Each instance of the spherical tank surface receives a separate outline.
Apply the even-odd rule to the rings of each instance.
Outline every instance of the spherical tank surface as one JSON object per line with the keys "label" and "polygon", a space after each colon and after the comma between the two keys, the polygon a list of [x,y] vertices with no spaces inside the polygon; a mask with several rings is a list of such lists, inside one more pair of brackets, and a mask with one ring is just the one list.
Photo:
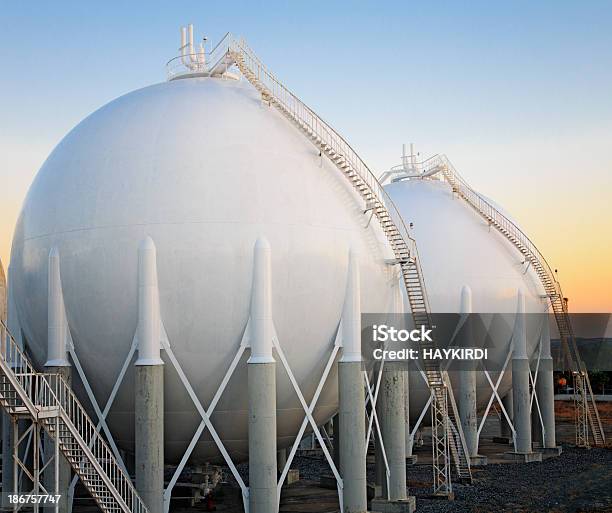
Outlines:
{"label": "spherical tank surface", "polygon": [[[67,318],[75,349],[99,403],[104,406],[132,343],[138,320],[138,246],[149,235],[156,245],[161,317],[173,352],[204,408],[210,403],[240,345],[249,316],[253,267],[253,246],[261,236],[270,243],[273,320],[280,344],[307,400],[311,399],[333,346],[343,307],[350,247],[359,255],[363,311],[388,311],[392,301],[393,270],[383,262],[391,256],[382,231],[363,214],[363,202],[342,174],[280,113],[261,100],[258,92],[245,81],[211,78],[188,78],[150,86],[120,97],[87,117],[60,142],[39,171],[23,205],[13,242],[10,273],[21,330],[38,365],[46,360],[48,254],[56,247],[60,256],[61,280]],[[166,354],[162,351],[165,367],[165,442],[167,462],[179,460],[201,419]],[[247,458],[247,351],[219,402],[211,420],[233,458]],[[284,447],[293,441],[305,413],[277,357],[278,444]],[[134,418],[133,369],[131,365],[107,419],[119,447],[133,448]],[[314,416],[324,423],[337,409],[336,370],[332,370]],[[209,433],[205,431],[195,449],[195,460],[215,460],[219,454]]]}
{"label": "spherical tank surface", "polygon": [[[524,294],[526,314],[540,314],[547,311],[547,300],[541,298],[544,292],[536,273],[525,265],[523,256],[502,234],[492,227],[464,200],[455,195],[448,183],[433,179],[403,179],[384,186],[407,224],[412,223],[411,233],[416,239],[431,311],[435,313],[461,313],[462,288],[468,287],[471,292],[473,313],[502,314],[483,317],[487,323],[494,319],[495,324],[487,326],[490,339],[494,346],[489,349],[489,358],[493,363],[487,366],[489,370],[501,369],[510,348],[515,325],[519,290]],[[429,395],[421,375],[410,372],[410,415],[412,422],[416,421]],[[545,316],[529,315],[523,317],[527,323],[527,354],[532,355],[538,343]],[[485,406],[492,392],[481,366],[476,372],[477,400],[480,406]],[[498,392],[502,398],[511,386],[509,371],[499,386]],[[458,388],[457,373],[450,372],[455,392]],[[479,347],[485,347],[484,341],[475,341]],[[503,209],[486,199],[508,217]],[[491,372],[494,379],[498,372]]]}

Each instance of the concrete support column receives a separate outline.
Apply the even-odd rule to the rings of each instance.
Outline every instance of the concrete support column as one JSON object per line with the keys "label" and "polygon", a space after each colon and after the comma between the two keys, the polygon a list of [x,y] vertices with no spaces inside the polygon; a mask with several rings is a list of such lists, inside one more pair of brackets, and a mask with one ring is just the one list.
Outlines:
{"label": "concrete support column", "polygon": [[[389,475],[387,480],[381,451],[376,451],[377,467],[381,473],[382,483],[382,498],[373,500],[370,507],[374,511],[395,511],[410,512],[414,511],[416,503],[415,498],[407,496],[406,475],[406,418],[406,386],[405,381],[409,377],[406,365],[395,362],[386,362],[383,369],[377,403],[377,413],[381,428],[383,443],[389,469]],[[397,280],[394,292],[394,309],[396,324],[403,321],[399,314],[404,314],[404,309],[402,291],[402,278],[400,274]]]}
{"label": "concrete support column", "polygon": [[273,333],[271,295],[271,251],[269,243],[264,239],[257,239],[254,250],[253,288],[251,303],[251,325],[252,329],[251,356],[248,361],[248,385],[249,419],[248,429],[249,443],[249,513],[276,513],[278,509],[277,486],[276,407],[276,364],[273,356],[272,339]]}
{"label": "concrete support column", "polygon": [[151,513],[163,513],[164,474],[164,373],[163,362],[160,357],[161,339],[161,318],[159,306],[159,294],[156,263],[156,248],[151,238],[147,237],[141,244],[139,249],[138,302],[139,319],[137,331],[138,345],[138,358],[135,364],[135,459],[136,489]]}
{"label": "concrete support column", "polygon": [[365,513],[367,509],[367,497],[365,427],[365,403],[364,384],[362,372],[360,282],[358,256],[351,250],[349,258],[347,286],[342,319],[342,337],[343,349],[342,356],[338,364],[339,405],[338,424],[339,443],[340,473],[344,483],[343,494],[344,509],[342,513]]}
{"label": "concrete support column", "polygon": [[459,385],[459,414],[462,427],[466,441],[468,451],[470,456],[476,456],[478,452],[478,436],[477,431],[478,427],[476,405],[476,375],[474,370],[463,370],[459,372],[460,387]]}
{"label": "concrete support column", "polygon": [[404,376],[404,407],[405,429],[405,438],[406,454],[406,458],[409,459],[413,458],[413,442],[411,438],[410,413],[410,406],[409,402],[410,398],[410,372],[406,372]]}
{"label": "concrete support column", "polygon": [[[45,366],[46,372],[60,374],[70,386],[72,381],[72,371],[69,361],[68,353],[69,331],[62,291],[60,267],[60,255],[56,247],[50,251],[48,262],[48,327],[47,340],[48,344],[47,359]],[[65,513],[69,512],[68,491],[70,485],[72,469],[70,464],[59,451],[57,464],[49,465],[45,471],[43,476],[47,490],[54,491],[56,482],[55,471],[58,471],[57,481],[58,487],[57,493],[61,495],[59,513]],[[55,456],[55,441],[45,432],[45,461],[48,461]]]}
{"label": "concrete support column", "polygon": [[249,402],[249,500],[251,513],[273,513],[278,510],[277,497],[276,424],[276,370],[274,361],[269,363],[249,363],[248,368]]}
{"label": "concrete support column", "polygon": [[[529,383],[530,364],[527,356],[526,343],[525,302],[523,292],[518,290],[518,305],[513,340],[512,372],[513,416],[513,422],[516,434],[515,439],[515,452],[509,455],[514,458],[523,461],[534,461],[532,449],[530,396]],[[541,461],[541,454],[537,454]]]}
{"label": "concrete support column", "polygon": [[556,442],[554,400],[553,369],[553,362],[552,358],[544,359],[540,362],[540,373],[536,385],[536,392],[538,397],[544,428],[544,440],[542,444],[544,448],[552,448],[556,447]]}
{"label": "concrete support column", "polygon": [[531,417],[529,395],[529,360],[516,358],[512,360],[513,376],[513,398],[514,418],[513,422],[516,433],[516,452],[521,453],[531,453]]}
{"label": "concrete support column", "polygon": [[381,417],[379,417],[384,445],[390,472],[388,495],[390,501],[407,500],[406,482],[405,411],[404,388],[404,372],[392,363],[386,363],[383,373],[379,395]]}
{"label": "concrete support column", "polygon": [[339,371],[340,428],[342,431],[340,437],[340,471],[344,484],[343,492],[344,506],[344,513],[365,513],[367,509],[367,496],[365,430],[365,419],[363,381],[361,362],[339,361]]}
{"label": "concrete support column", "polygon": [[541,337],[541,345],[542,349],[538,376],[536,382],[536,392],[538,399],[544,427],[544,438],[542,441],[542,448],[547,452],[560,454],[559,449],[556,444],[556,432],[554,402],[554,392],[553,361],[550,349],[550,329],[548,316],[543,321],[543,325]]}
{"label": "concrete support column", "polygon": [[162,513],[163,509],[164,477],[164,372],[163,365],[144,365],[135,367],[135,419],[136,423],[135,434],[135,448],[136,488],[151,513]]}
{"label": "concrete support column", "polygon": [[518,300],[517,313],[513,338],[512,372],[513,380],[513,422],[516,433],[516,453],[531,453],[531,417],[529,387],[529,375],[530,369],[529,360],[527,356],[526,347],[525,302],[523,293],[519,289],[518,296]]}
{"label": "concrete support column", "polygon": [[[476,456],[478,452],[478,436],[477,432],[478,428],[476,386],[476,366],[474,365],[469,368],[466,364],[463,370],[459,371],[459,415],[468,450],[470,456]],[[472,313],[472,295],[470,287],[464,285],[461,292],[461,300],[460,313],[467,316],[467,318],[462,328],[460,346],[467,347],[473,346],[473,337],[470,314]]]}

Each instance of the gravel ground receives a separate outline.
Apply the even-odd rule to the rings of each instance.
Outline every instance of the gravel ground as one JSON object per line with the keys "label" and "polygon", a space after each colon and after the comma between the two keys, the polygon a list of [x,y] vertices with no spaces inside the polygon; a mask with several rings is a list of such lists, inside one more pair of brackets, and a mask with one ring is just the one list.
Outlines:
{"label": "gravel ground", "polygon": [[[563,454],[559,457],[547,459],[540,463],[522,464],[514,463],[492,464],[479,469],[473,469],[474,481],[472,485],[453,484],[456,500],[450,502],[446,500],[427,498],[431,491],[431,466],[422,464],[407,467],[408,492],[417,497],[417,513],[537,513],[542,512],[565,513],[591,513],[612,512],[612,449],[578,449],[569,445],[563,445]],[[321,458],[314,456],[297,456],[292,467],[299,469],[301,481],[312,481],[314,496],[321,490],[316,487],[321,474],[331,474],[327,465]],[[316,513],[333,509],[317,509],[315,499],[311,509],[294,510]],[[369,479],[373,478],[373,465],[368,465]],[[241,465],[241,473],[248,473],[248,467]]]}
{"label": "gravel ground", "polygon": [[546,459],[542,463],[520,464],[492,464],[482,469],[474,469],[474,483],[470,485],[454,484],[455,501],[449,502],[425,498],[430,489],[431,469],[424,466],[409,467],[408,478],[411,493],[417,496],[417,513],[434,513],[537,512],[612,512],[612,451],[608,449],[583,450],[564,445],[561,457]]}

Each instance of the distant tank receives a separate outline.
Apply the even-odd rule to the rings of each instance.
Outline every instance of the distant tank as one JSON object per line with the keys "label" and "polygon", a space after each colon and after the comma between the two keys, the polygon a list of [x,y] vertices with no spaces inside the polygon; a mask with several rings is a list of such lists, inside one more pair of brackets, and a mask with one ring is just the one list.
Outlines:
{"label": "distant tank", "polygon": [[[416,240],[425,279],[431,313],[460,313],[462,291],[465,286],[471,290],[472,313],[507,314],[496,318],[505,321],[495,325],[493,340],[494,349],[489,351],[489,358],[496,363],[488,368],[500,369],[510,348],[517,308],[517,294],[519,290],[524,294],[526,314],[541,314],[547,312],[548,301],[537,274],[525,264],[522,256],[503,235],[493,228],[465,201],[454,194],[450,184],[439,179],[439,174],[428,175],[416,161],[416,156],[412,150],[410,155],[404,155],[402,164],[384,175],[385,189],[397,207]],[[428,397],[425,383],[417,373],[411,373],[410,415],[415,421]],[[531,355],[538,344],[542,321],[549,321],[545,316],[528,315],[527,350]],[[485,406],[492,392],[484,373],[477,372],[478,399],[480,406]],[[508,372],[497,391],[502,398],[510,388],[510,376]],[[507,212],[486,198],[508,217]],[[481,340],[475,342],[483,348],[484,344]]]}
{"label": "distant tank", "polygon": [[[236,352],[248,321],[255,240],[264,235],[271,245],[273,313],[279,340],[306,398],[312,396],[332,348],[343,306],[350,247],[360,254],[364,311],[387,311],[391,306],[394,271],[385,262],[391,252],[377,223],[368,224],[359,195],[331,162],[321,158],[318,149],[277,111],[261,101],[261,96],[250,84],[227,75],[219,78],[192,73],[124,95],[88,116],[61,141],[39,171],[22,208],[12,245],[11,276],[15,304],[23,334],[38,365],[46,360],[47,312],[47,257],[54,246],[59,251],[63,292],[69,326],[81,362],[100,404],[107,399],[131,343],[137,326],[137,268],[139,243],[149,235],[156,244],[162,318],[174,351],[203,405],[209,404]],[[169,463],[179,460],[201,419],[171,365],[166,366],[165,390],[166,458]],[[221,399],[211,420],[234,459],[247,457],[246,365],[242,362]],[[278,446],[291,444],[305,415],[283,368],[278,366]],[[134,428],[133,373],[131,369],[108,418],[118,446],[132,449]],[[328,420],[337,409],[337,389],[334,369],[314,414],[319,423]],[[195,460],[211,460],[219,453],[207,431],[194,451]]]}

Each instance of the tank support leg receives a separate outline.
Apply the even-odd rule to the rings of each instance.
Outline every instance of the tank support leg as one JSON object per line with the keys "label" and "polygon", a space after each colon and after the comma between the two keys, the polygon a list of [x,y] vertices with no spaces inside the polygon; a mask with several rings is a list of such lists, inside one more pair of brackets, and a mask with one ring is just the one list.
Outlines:
{"label": "tank support leg", "polygon": [[515,432],[515,443],[514,452],[506,453],[509,458],[524,462],[541,461],[541,453],[532,453],[530,396],[529,384],[530,376],[530,366],[526,348],[525,300],[522,291],[518,291],[518,307],[513,337],[512,372],[513,413],[513,421]]}
{"label": "tank support leg", "polygon": [[155,244],[148,238],[141,243],[139,250],[139,284],[138,297],[139,321],[137,329],[138,347],[138,358],[135,364],[135,451],[136,487],[150,513],[163,513],[164,479],[164,371],[163,362],[160,357],[161,339],[161,321],[159,307],[159,294],[157,280]]}
{"label": "tank support leg", "polygon": [[273,334],[271,296],[271,252],[269,244],[266,240],[260,239],[255,243],[253,286],[251,306],[252,335],[251,348],[251,356],[248,361],[248,391],[249,413],[248,429],[249,445],[249,513],[274,513],[278,511],[276,441],[276,365],[273,355]]}
{"label": "tank support leg", "polygon": [[358,257],[352,250],[349,256],[347,287],[342,319],[342,335],[343,353],[338,365],[339,405],[339,442],[340,471],[343,481],[343,513],[364,513],[367,509],[365,407],[364,386],[362,372],[360,282]]}
{"label": "tank support leg", "polygon": [[[383,497],[374,499],[371,504],[371,510],[376,511],[394,511],[411,512],[415,510],[416,503],[414,497],[408,497],[406,482],[406,412],[405,379],[407,379],[407,370],[395,362],[386,362],[383,366],[378,399],[377,409],[381,432],[381,437],[384,444],[381,448],[380,455],[385,452],[388,471],[388,479],[383,480]],[[394,313],[398,316],[404,312],[401,290],[399,286],[394,289]]]}
{"label": "tank support leg", "polygon": [[554,402],[553,361],[550,349],[550,332],[548,315],[543,320],[543,326],[541,336],[541,355],[540,362],[536,384],[536,392],[539,403],[543,427],[541,431],[543,440],[541,440],[543,453],[549,455],[557,455],[561,454],[561,447],[556,445],[556,432]]}
{"label": "tank support leg", "polygon": [[[459,398],[458,403],[460,420],[466,442],[467,448],[470,458],[471,465],[485,465],[487,461],[485,457],[478,455],[478,446],[479,442],[477,408],[476,373],[476,364],[467,366],[459,372]],[[462,336],[461,345],[465,347],[469,347],[474,345],[472,327],[472,295],[470,287],[464,286],[461,292],[461,313],[466,316],[464,324],[462,328]]]}
{"label": "tank support leg", "polygon": [[274,362],[268,363],[249,363],[248,368],[249,402],[249,495],[250,513],[272,513],[277,511],[277,488],[276,433],[276,385],[275,381],[276,367]]}
{"label": "tank support leg", "polygon": [[[68,358],[69,336],[68,327],[63,298],[60,271],[60,259],[58,250],[54,248],[49,252],[48,265],[48,304],[47,361],[44,366],[47,372],[61,375],[70,386],[72,379],[72,369]],[[56,443],[49,435],[45,435],[45,462],[55,457],[59,458],[54,465],[49,467],[45,475],[45,485],[48,490],[52,490],[57,483],[59,493],[61,497],[58,509],[59,513],[67,513],[70,508],[68,497],[72,471],[69,463],[62,455],[56,454]]]}
{"label": "tank support leg", "polygon": [[406,500],[407,496],[406,488],[405,433],[404,374],[401,370],[395,369],[393,364],[386,363],[383,373],[379,400],[380,408],[379,418],[389,466],[389,487],[386,493],[390,501]]}

